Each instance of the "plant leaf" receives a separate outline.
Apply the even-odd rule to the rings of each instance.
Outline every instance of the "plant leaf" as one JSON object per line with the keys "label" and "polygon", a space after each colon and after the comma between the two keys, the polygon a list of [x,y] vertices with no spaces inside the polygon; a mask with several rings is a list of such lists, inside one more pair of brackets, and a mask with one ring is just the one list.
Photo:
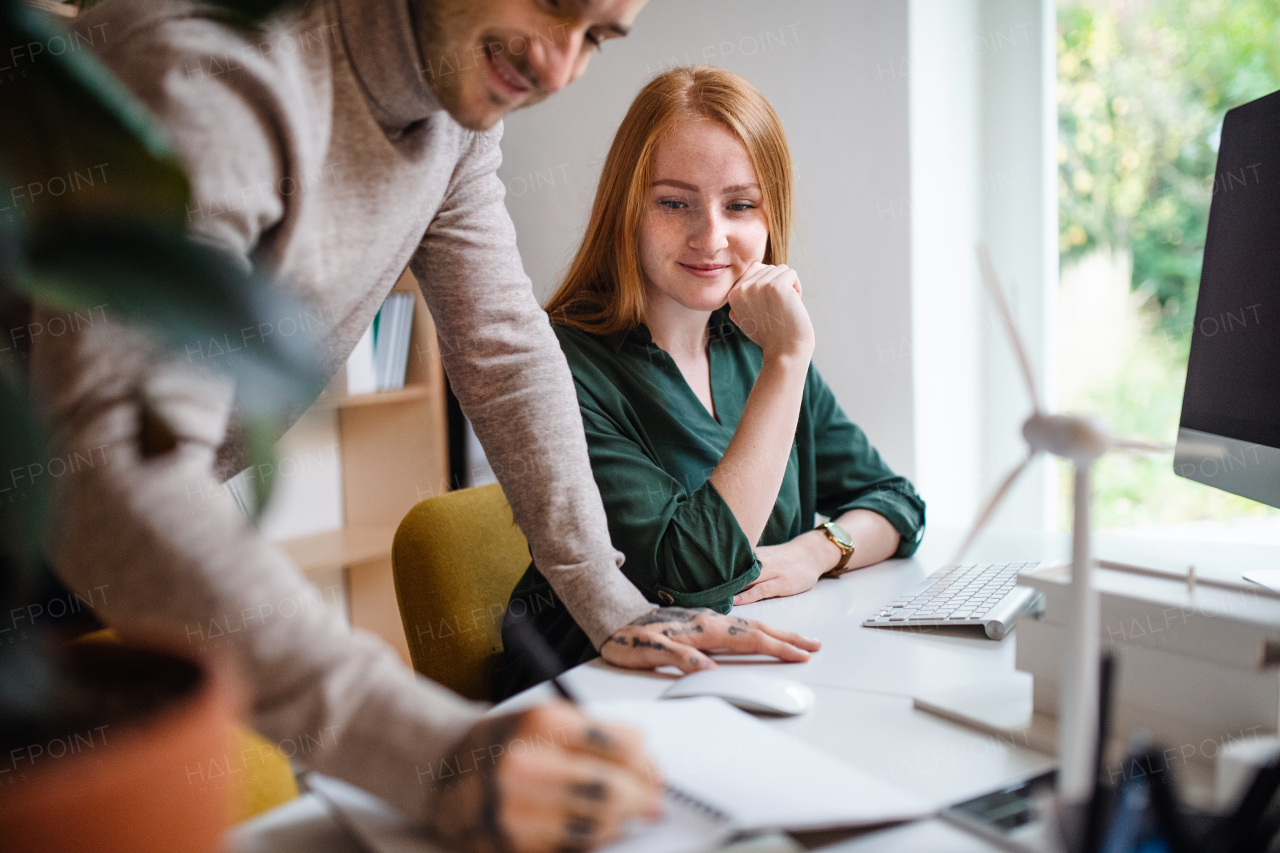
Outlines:
{"label": "plant leaf", "polygon": [[86,50],[34,53],[33,45],[48,45],[67,36],[48,16],[13,0],[0,5],[0,54],[21,65],[24,76],[0,86],[0,114],[5,117],[6,131],[0,134],[0,168],[7,198],[0,198],[0,205],[12,208],[27,232],[38,233],[76,222],[137,220],[180,232],[185,226],[189,186],[178,159],[144,106]]}
{"label": "plant leaf", "polygon": [[66,312],[97,310],[152,329],[171,349],[194,365],[227,373],[236,380],[239,403],[246,420],[306,408],[322,390],[325,381],[318,368],[318,342],[324,326],[319,315],[287,297],[268,277],[243,269],[223,253],[164,232],[133,227],[69,228],[40,240],[28,241],[26,255],[16,277],[17,287],[35,301]]}
{"label": "plant leaf", "polygon": [[[19,578],[9,579],[6,585],[13,586],[23,577],[29,577],[35,565],[42,542],[49,503],[47,470],[49,465],[49,454],[40,428],[29,405],[25,385],[8,364],[0,367],[0,541],[5,544],[8,557],[17,563]],[[4,601],[5,592],[0,592],[0,601]]]}

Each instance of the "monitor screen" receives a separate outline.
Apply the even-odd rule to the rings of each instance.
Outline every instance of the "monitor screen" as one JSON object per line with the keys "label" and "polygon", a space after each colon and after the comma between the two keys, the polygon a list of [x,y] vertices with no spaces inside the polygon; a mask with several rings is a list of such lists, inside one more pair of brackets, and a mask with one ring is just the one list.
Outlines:
{"label": "monitor screen", "polygon": [[1222,130],[1203,261],[1174,466],[1178,475],[1280,507],[1280,96],[1279,92],[1228,111]]}

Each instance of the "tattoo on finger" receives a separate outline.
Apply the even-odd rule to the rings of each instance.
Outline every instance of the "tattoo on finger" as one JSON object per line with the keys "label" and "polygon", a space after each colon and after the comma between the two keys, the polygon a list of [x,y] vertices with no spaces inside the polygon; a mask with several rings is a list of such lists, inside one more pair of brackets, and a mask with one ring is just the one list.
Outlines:
{"label": "tattoo on finger", "polygon": [[590,725],[586,728],[584,735],[586,742],[591,746],[598,749],[607,750],[612,750],[614,747],[614,741],[600,726]]}
{"label": "tattoo on finger", "polygon": [[650,648],[670,653],[674,650],[660,642],[654,640],[650,640],[640,637],[633,637],[631,640],[631,648]]}
{"label": "tattoo on finger", "polygon": [[605,800],[607,795],[607,785],[602,779],[588,782],[581,782],[572,784],[570,790],[573,797],[593,802],[601,802]]}
{"label": "tattoo on finger", "polygon": [[630,625],[635,626],[641,626],[665,622],[671,622],[690,623],[695,621],[703,615],[714,612],[707,608],[661,607],[634,620]]}
{"label": "tattoo on finger", "polygon": [[567,819],[565,829],[567,840],[578,843],[588,841],[596,833],[597,822],[594,818],[587,816],[570,814]]}

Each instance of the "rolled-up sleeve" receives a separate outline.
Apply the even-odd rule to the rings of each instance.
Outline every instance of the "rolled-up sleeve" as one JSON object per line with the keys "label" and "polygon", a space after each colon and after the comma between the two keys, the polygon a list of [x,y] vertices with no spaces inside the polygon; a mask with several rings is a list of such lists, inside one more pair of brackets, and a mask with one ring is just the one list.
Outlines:
{"label": "rolled-up sleeve", "polygon": [[916,551],[923,536],[925,525],[925,504],[908,479],[894,473],[882,459],[863,431],[848,419],[829,387],[815,368],[810,369],[808,393],[814,433],[815,469],[818,512],[832,518],[854,509],[868,509],[885,517],[900,535],[900,543],[894,557],[909,557]]}
{"label": "rolled-up sleeve", "polygon": [[709,481],[689,490],[660,466],[640,436],[619,423],[585,397],[579,385],[582,414],[593,471],[606,508],[612,540],[627,556],[622,571],[650,600],[664,605],[705,606],[725,614],[731,609],[733,596],[757,578],[761,568],[752,546],[727,504]]}

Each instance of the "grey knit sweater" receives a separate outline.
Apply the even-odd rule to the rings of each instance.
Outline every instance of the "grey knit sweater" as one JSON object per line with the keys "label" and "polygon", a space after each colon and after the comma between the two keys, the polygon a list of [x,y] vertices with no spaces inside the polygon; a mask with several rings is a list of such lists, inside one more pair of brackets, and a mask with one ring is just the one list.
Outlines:
{"label": "grey knit sweater", "polygon": [[[100,57],[166,125],[193,181],[190,227],[195,235],[279,276],[281,283],[328,321],[324,358],[331,373],[343,363],[406,264],[418,278],[436,323],[451,384],[491,459],[539,567],[595,644],[652,607],[622,575],[589,465],[570,372],[521,265],[499,178],[501,125],[482,134],[464,129],[443,112],[423,80],[406,0],[331,0],[315,3],[250,35],[210,20],[189,0],[106,0],[74,24],[95,37]],[[132,330],[105,321],[39,340],[32,354],[33,382],[45,401],[61,449],[104,455],[108,462],[67,474],[53,562],[70,588],[107,587],[101,615],[124,633],[153,633],[187,645],[205,643],[218,625],[249,683],[254,725],[269,738],[321,744],[301,758],[313,768],[351,780],[422,819],[431,801],[431,775],[481,709],[411,674],[379,640],[349,631],[278,548],[258,537],[229,504],[194,498],[216,492],[215,458],[226,437],[232,390],[200,356],[160,357]],[[182,438],[177,450],[147,461],[137,454],[139,392],[150,398]]]}

